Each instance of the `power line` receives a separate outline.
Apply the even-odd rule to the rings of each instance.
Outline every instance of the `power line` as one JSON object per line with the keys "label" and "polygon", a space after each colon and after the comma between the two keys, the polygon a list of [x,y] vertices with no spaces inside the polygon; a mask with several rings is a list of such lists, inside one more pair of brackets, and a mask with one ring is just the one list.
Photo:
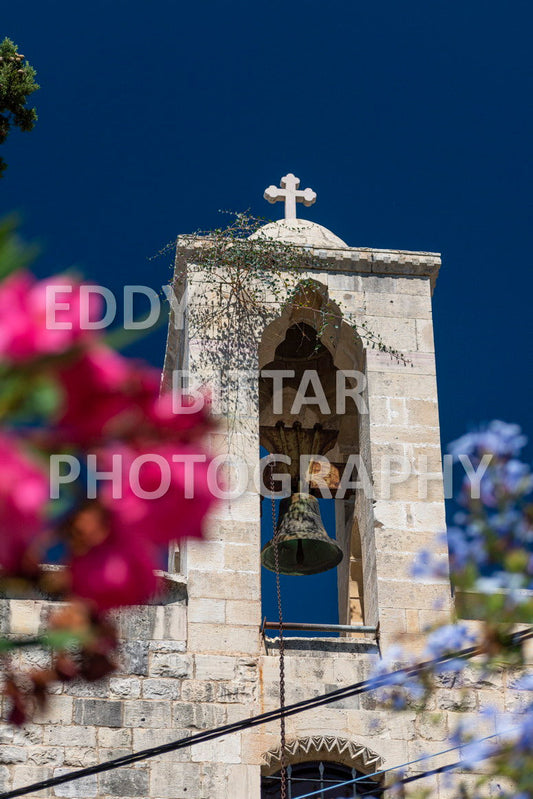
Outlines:
{"label": "power line", "polygon": [[[361,781],[365,781],[375,777],[380,777],[390,772],[400,771],[407,767],[423,761],[444,755],[462,748],[476,744],[513,732],[515,730],[505,730],[507,731],[495,733],[473,741],[462,743],[436,753],[424,755],[414,760],[392,767],[367,774],[342,782],[337,782],[333,785],[308,793],[293,798],[296,799],[307,799],[337,788],[353,785]],[[428,772],[423,772],[416,777],[427,776]],[[399,780],[394,784],[401,784],[404,780]],[[380,788],[377,784],[375,788]],[[479,758],[481,760],[486,758]]]}
{"label": "power line", "polygon": [[[463,761],[457,761],[454,763],[445,765],[423,772],[409,776],[397,781],[394,785],[403,785],[420,780],[421,779],[461,768],[463,765]],[[372,791],[359,795],[359,799],[372,796]],[[480,761],[487,759],[486,757],[484,758],[480,758]],[[295,797],[295,799],[302,799],[299,797]]]}
{"label": "power line", "polygon": [[[390,685],[390,678],[394,675],[403,675],[407,677],[413,677],[422,672],[458,659],[470,659],[484,653],[482,647],[470,647],[454,653],[450,653],[416,665],[403,668],[308,699],[237,722],[206,731],[162,745],[142,750],[72,772],[54,777],[0,794],[0,799],[10,799],[86,777],[109,771],[199,743],[207,742],[232,733],[242,731],[270,722],[278,720],[282,714],[287,717],[337,701]],[[515,645],[533,637],[533,627],[509,636],[508,645]]]}

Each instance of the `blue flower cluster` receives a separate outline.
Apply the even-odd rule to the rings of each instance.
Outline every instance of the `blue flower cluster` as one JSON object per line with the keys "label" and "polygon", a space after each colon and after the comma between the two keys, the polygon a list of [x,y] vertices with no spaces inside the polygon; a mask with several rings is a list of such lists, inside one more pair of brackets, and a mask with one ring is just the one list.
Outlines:
{"label": "blue flower cluster", "polygon": [[[414,659],[398,646],[391,647],[373,672],[379,699],[393,709],[399,710],[423,704],[435,685],[442,684],[442,672],[451,673],[453,685],[461,686],[467,676],[457,676],[472,661],[454,655],[474,644],[481,646],[485,654],[479,675],[480,680],[506,657],[505,640],[511,624],[522,621],[531,624],[533,617],[533,507],[530,495],[533,490],[533,477],[529,466],[518,458],[526,440],[519,426],[495,420],[484,428],[464,436],[450,446],[450,451],[465,470],[467,476],[458,499],[461,509],[454,519],[455,524],[439,536],[437,551],[442,553],[444,543],[448,544],[449,560],[427,549],[418,552],[412,571],[414,577],[427,579],[448,579],[448,566],[458,595],[475,597],[480,619],[485,621],[476,638],[465,623],[446,624],[429,633],[422,656],[423,668],[407,674],[399,667],[416,665]],[[533,702],[520,703],[521,712],[503,715],[495,709],[486,709],[482,714],[492,714],[497,736],[479,741],[477,729],[460,724],[452,735],[451,744],[461,747],[461,765],[463,770],[473,770],[480,761],[491,760],[490,773],[507,777],[516,787],[500,792],[501,799],[533,799]],[[528,674],[507,685],[512,690],[533,691],[533,674]],[[460,794],[473,799],[481,799],[482,777],[479,786]],[[520,665],[518,654],[509,652],[510,662]]]}
{"label": "blue flower cluster", "polygon": [[[458,501],[464,509],[455,516],[455,525],[447,530],[450,572],[457,588],[489,595],[502,594],[499,610],[511,614],[513,609],[532,601],[526,592],[533,589],[533,505],[528,505],[527,500],[533,489],[533,476],[529,466],[516,458],[527,441],[519,426],[496,420],[484,428],[466,435],[451,444],[449,450],[457,461],[461,462],[467,472]],[[447,577],[447,564],[436,558],[430,550],[423,550],[417,555],[412,572],[414,577],[443,578]],[[496,608],[492,602],[491,613]]]}
{"label": "blue flower cluster", "polygon": [[411,705],[416,705],[422,702],[427,694],[427,688],[422,679],[406,673],[400,669],[415,665],[415,661],[412,656],[408,655],[402,647],[395,645],[389,647],[383,658],[375,664],[371,677],[376,683],[378,701],[396,710],[401,710]]}
{"label": "blue flower cluster", "polygon": [[457,459],[461,454],[473,457],[478,457],[484,453],[489,453],[501,457],[511,458],[519,454],[527,442],[527,438],[523,435],[520,427],[515,424],[509,424],[499,420],[494,420],[478,431],[468,433],[450,444],[447,450]]}
{"label": "blue flower cluster", "polygon": [[[474,643],[476,639],[470,632],[465,624],[458,623],[456,624],[450,624],[439,627],[428,635],[424,652],[424,656],[430,659],[437,659],[447,655],[452,655]],[[435,673],[452,672],[458,672],[464,669],[468,662],[464,658],[452,657],[435,667]]]}

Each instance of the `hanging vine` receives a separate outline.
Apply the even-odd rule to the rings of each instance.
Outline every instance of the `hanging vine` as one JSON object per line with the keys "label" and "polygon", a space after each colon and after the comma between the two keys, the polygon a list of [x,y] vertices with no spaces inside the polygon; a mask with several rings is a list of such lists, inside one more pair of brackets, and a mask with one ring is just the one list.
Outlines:
{"label": "hanging vine", "polygon": [[[190,344],[209,338],[210,346],[203,348],[198,357],[201,367],[226,363],[236,369],[249,367],[257,350],[258,341],[265,326],[278,316],[286,305],[309,307],[315,281],[304,273],[323,268],[323,264],[310,248],[261,236],[260,228],[268,221],[245,212],[234,214],[234,220],[228,226],[181,236],[163,249],[161,253],[176,249],[176,265],[172,285],[178,294],[187,282],[191,291],[187,308],[188,339]],[[319,339],[330,324],[337,328],[344,321],[367,346],[389,354],[399,362],[408,363],[406,357],[398,350],[386,344],[365,320],[359,320],[338,301],[325,308],[312,308],[320,315],[321,325],[317,331]]]}
{"label": "hanging vine", "polygon": [[[232,214],[233,219],[227,226],[180,236],[160,251],[159,255],[176,251],[171,287],[181,311],[173,313],[173,323],[182,328],[196,379],[219,398],[218,413],[225,419],[229,434],[238,427],[243,431],[247,430],[246,420],[257,385],[257,353],[264,329],[288,307],[312,310],[318,345],[328,335],[334,336],[342,324],[347,324],[366,347],[387,353],[399,363],[410,363],[404,354],[385,343],[366,321],[345,308],[339,300],[317,303],[317,288],[321,286],[309,273],[324,270],[324,264],[312,248],[262,236],[261,229],[267,221],[245,212]],[[235,392],[235,374],[249,376],[247,384]]]}

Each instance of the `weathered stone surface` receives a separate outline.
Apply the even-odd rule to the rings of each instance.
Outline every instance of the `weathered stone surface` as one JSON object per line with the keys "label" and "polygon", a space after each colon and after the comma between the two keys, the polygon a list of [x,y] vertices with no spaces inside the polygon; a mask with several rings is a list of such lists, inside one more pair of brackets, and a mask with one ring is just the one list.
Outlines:
{"label": "weathered stone surface", "polygon": [[[160,746],[186,738],[191,735],[191,731],[170,726],[162,729],[152,728],[143,728],[133,729],[133,750],[137,751],[156,746]],[[161,756],[160,760],[167,758],[172,762],[189,762],[191,759],[191,750],[189,746],[176,750],[171,753]]]}
{"label": "weathered stone surface", "polygon": [[462,711],[467,711],[476,709],[478,705],[478,701],[475,690],[467,689],[462,690],[454,689],[440,689],[435,692],[435,697],[436,705],[439,710]]}
{"label": "weathered stone surface", "polygon": [[152,605],[146,605],[123,609],[115,615],[118,623],[119,637],[129,641],[137,639],[146,640],[152,639],[154,631],[156,615],[156,607]]}
{"label": "weathered stone surface", "polygon": [[155,764],[152,770],[151,781],[151,790],[152,796],[162,799],[198,799],[212,799],[210,786],[200,776],[198,764],[170,764],[165,762]]}
{"label": "weathered stone surface", "polygon": [[[370,405],[374,396],[415,398],[429,400],[434,400],[437,395],[436,382],[434,377],[429,375],[423,375],[411,374],[407,366],[404,373],[371,372],[368,377],[369,389],[369,399]],[[393,336],[393,330],[390,335]]]}
{"label": "weathered stone surface", "polygon": [[127,747],[131,745],[132,739],[132,733],[131,729],[124,728],[118,729],[99,728],[97,731],[97,738],[99,747],[116,748]]}
{"label": "weathered stone surface", "polygon": [[416,732],[422,739],[429,740],[441,741],[445,740],[448,734],[448,724],[446,715],[439,713],[420,712],[416,718]]}
{"label": "weathered stone surface", "polygon": [[5,599],[0,597],[0,633],[4,635],[10,633],[10,618],[11,614],[10,605],[10,600]]}
{"label": "weathered stone surface", "polygon": [[129,748],[113,748],[109,749],[105,748],[100,748],[98,751],[98,755],[101,761],[113,760],[118,758],[122,758],[131,754],[132,754],[132,750]]}
{"label": "weathered stone surface", "polygon": [[146,797],[149,791],[149,775],[146,768],[130,768],[124,767],[116,771],[112,771],[99,776],[100,793],[114,796],[137,797],[141,796]]}
{"label": "weathered stone surface", "polygon": [[40,619],[41,603],[30,600],[11,600],[9,607],[10,614],[9,627],[9,631],[14,635],[37,635],[40,625]]}
{"label": "weathered stone surface", "polygon": [[257,626],[236,627],[201,624],[189,624],[189,645],[192,651],[218,653],[226,655],[231,653],[240,654],[257,654],[259,650],[259,630]]}
{"label": "weathered stone surface", "polygon": [[107,698],[109,694],[109,679],[105,678],[103,679],[92,683],[82,680],[73,680],[68,687],[68,694],[75,697],[102,698]]}
{"label": "weathered stone surface", "polygon": [[252,602],[245,600],[228,600],[226,603],[226,621],[228,625],[235,624],[255,625],[259,626],[261,622],[261,607],[259,602]]}
{"label": "weathered stone surface", "polygon": [[124,699],[130,699],[139,698],[141,691],[141,681],[136,678],[116,678],[112,677],[109,682],[109,696],[113,698]]}
{"label": "weathered stone surface", "polygon": [[153,727],[162,728],[170,725],[171,721],[171,706],[168,702],[145,700],[137,700],[134,702],[129,702],[125,704],[124,711],[124,726],[137,727]]}
{"label": "weathered stone surface", "polygon": [[161,653],[155,652],[150,654],[150,667],[149,672],[151,676],[158,677],[172,677],[178,679],[183,679],[189,677],[192,673],[192,661],[190,656],[186,656],[176,653]]}
{"label": "weathered stone surface", "polygon": [[240,765],[230,765],[227,772],[228,776],[228,785],[231,791],[231,799],[247,799],[260,796],[260,773],[258,767],[253,765],[238,764]]}
{"label": "weathered stone surface", "polygon": [[76,699],[74,707],[74,720],[76,724],[110,727],[118,727],[122,726],[122,718],[123,704],[119,701],[95,699]]}
{"label": "weathered stone surface", "polygon": [[352,278],[355,286],[369,294],[376,293],[396,293],[400,294],[404,293],[410,295],[429,297],[431,293],[429,279],[424,277],[410,277],[366,275],[365,276]]}
{"label": "weathered stone surface", "polygon": [[104,758],[103,750],[98,751],[94,748],[73,747],[69,748],[65,748],[65,752],[63,764],[66,766],[77,768],[81,768],[94,765],[99,762],[99,757]]}
{"label": "weathered stone surface", "polygon": [[[54,788],[55,795],[59,797],[65,797],[65,799],[89,799],[97,796],[98,791],[97,778],[95,774],[90,776],[81,778],[74,781],[70,781]],[[62,767],[54,770],[54,777],[58,777],[70,772],[69,768]]]}
{"label": "weathered stone surface", "polygon": [[61,727],[56,726],[44,728],[44,735],[43,744],[48,745],[71,747],[76,747],[81,746],[92,747],[96,746],[96,731],[94,727],[84,726],[77,724],[76,725]]}
{"label": "weathered stone surface", "polygon": [[65,751],[62,747],[46,745],[48,746],[32,746],[27,748],[27,762],[33,765],[40,766],[44,766],[48,765],[53,766],[59,766],[63,765],[65,758]]}
{"label": "weathered stone surface", "polygon": [[212,702],[217,699],[217,692],[218,684],[215,682],[191,680],[185,680],[182,684],[182,688],[181,692],[183,701],[197,703]]}
{"label": "weathered stone surface", "polygon": [[38,712],[35,716],[35,722],[42,724],[70,724],[73,716],[73,704],[74,700],[68,696],[55,696],[47,705],[44,710]]}
{"label": "weathered stone surface", "polygon": [[255,698],[255,686],[253,682],[248,683],[240,682],[234,683],[219,683],[217,689],[218,701],[222,703],[237,703],[244,704],[253,702]]}
{"label": "weathered stone surface", "polygon": [[239,763],[241,758],[241,736],[238,732],[211,742],[201,743],[197,744],[192,747],[192,761],[199,763],[211,762],[218,763]]}
{"label": "weathered stone surface", "polygon": [[7,791],[10,786],[10,773],[9,769],[5,766],[0,766],[0,790]]}
{"label": "weathered stone surface", "polygon": [[232,680],[235,675],[237,664],[235,657],[224,656],[202,655],[197,654],[194,659],[195,665],[195,676],[197,680]]}
{"label": "weathered stone surface", "polygon": [[151,678],[143,681],[142,690],[143,699],[166,699],[175,700],[180,698],[181,690],[181,681],[177,679],[165,678]]}
{"label": "weathered stone surface", "polygon": [[196,704],[180,702],[173,703],[172,711],[173,725],[178,728],[207,729],[222,725],[226,723],[226,707],[214,704]]}
{"label": "weathered stone surface", "polygon": [[149,651],[152,652],[174,653],[181,654],[185,653],[186,649],[185,643],[180,640],[156,640],[149,643]]}
{"label": "weathered stone surface", "polygon": [[29,746],[29,745],[42,743],[43,737],[43,727],[37,724],[28,723],[24,727],[20,728],[4,725],[0,725],[0,745],[9,744]]}
{"label": "weathered stone surface", "polygon": [[2,746],[0,749],[0,764],[11,763],[22,763],[27,761],[27,752],[25,748],[20,746]]}
{"label": "weathered stone surface", "polygon": [[224,548],[224,565],[226,569],[237,572],[250,572],[257,573],[260,566],[259,554],[256,547],[252,544],[247,543],[237,544],[227,543]]}
{"label": "weathered stone surface", "polygon": [[200,571],[194,571],[189,574],[190,597],[229,599],[240,599],[244,596],[251,600],[259,598],[259,587],[256,573],[238,572],[240,573],[225,572],[217,573],[216,577],[212,572]]}
{"label": "weathered stone surface", "polygon": [[148,673],[148,655],[149,647],[148,642],[142,641],[137,641],[133,640],[124,642],[121,647],[121,670],[124,674],[145,675]]}
{"label": "weathered stone surface", "polygon": [[[45,780],[52,776],[52,770],[45,766],[30,765],[26,763],[22,765],[16,765],[11,769],[12,789],[21,788],[27,785]],[[36,797],[45,797],[50,794],[46,789],[32,795]]]}
{"label": "weathered stone surface", "polygon": [[186,635],[187,609],[183,603],[171,603],[173,604],[158,606],[156,607],[155,622],[153,634],[153,639],[169,639],[175,641],[185,641]]}
{"label": "weathered stone surface", "polygon": [[188,617],[190,622],[207,623],[224,623],[226,615],[226,601],[222,599],[208,599],[196,598],[189,609]]}

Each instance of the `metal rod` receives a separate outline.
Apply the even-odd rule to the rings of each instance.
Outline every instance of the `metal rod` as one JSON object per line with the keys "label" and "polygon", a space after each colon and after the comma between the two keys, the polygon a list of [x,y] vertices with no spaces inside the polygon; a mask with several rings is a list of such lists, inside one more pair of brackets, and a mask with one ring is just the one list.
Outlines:
{"label": "metal rod", "polygon": [[[305,631],[329,631],[334,632],[338,631],[360,633],[376,633],[378,628],[374,626],[356,625],[328,624],[312,623],[292,623],[283,621],[283,625],[284,629],[300,630]],[[269,629],[279,629],[279,623],[264,621],[262,626],[262,630]]]}

